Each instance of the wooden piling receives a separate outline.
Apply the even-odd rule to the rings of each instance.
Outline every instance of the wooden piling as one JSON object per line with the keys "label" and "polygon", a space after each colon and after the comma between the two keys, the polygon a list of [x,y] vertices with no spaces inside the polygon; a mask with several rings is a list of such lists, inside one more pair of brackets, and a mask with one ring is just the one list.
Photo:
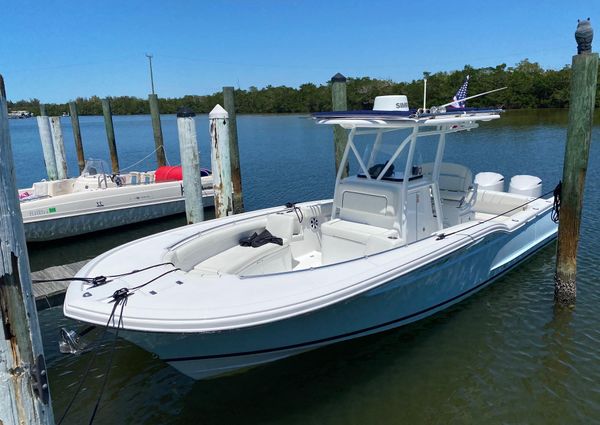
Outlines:
{"label": "wooden piling", "polygon": [[233,214],[233,203],[231,175],[231,168],[229,146],[229,137],[228,112],[222,107],[217,104],[209,114],[209,123],[211,142],[211,163],[213,180],[214,202],[215,214],[216,218],[228,216]]}
{"label": "wooden piling", "polygon": [[119,172],[119,165],[117,152],[112,114],[109,98],[105,98],[101,100],[102,106],[109,149],[111,159],[112,173],[117,175]]}
{"label": "wooden piling", "polygon": [[[331,78],[332,96],[332,111],[346,111],[347,109],[346,78],[339,72]],[[347,132],[339,125],[335,125],[333,129],[334,135],[335,162],[336,172],[340,167],[347,140]],[[342,174],[342,178],[348,176],[348,164]]]}
{"label": "wooden piling", "polygon": [[0,169],[0,241],[0,311],[0,380],[2,387],[0,394],[0,424],[6,425],[29,424],[53,424],[54,422],[39,323],[32,290],[28,257],[23,225],[17,192],[12,149],[9,132],[7,103],[4,88],[0,86],[0,161],[3,165]]}
{"label": "wooden piling", "polygon": [[237,128],[236,110],[235,106],[234,87],[228,87],[223,87],[224,107],[229,116],[228,125],[229,123],[229,145],[231,177],[233,188],[233,213],[236,214],[244,212],[242,183],[241,174]]}
{"label": "wooden piling", "polygon": [[49,119],[50,123],[52,138],[53,145],[57,169],[57,173],[58,179],[67,179],[67,164],[65,151],[64,146],[64,140],[60,121],[60,117],[50,117]]}
{"label": "wooden piling", "polygon": [[[556,272],[555,277],[555,300],[557,304],[568,305],[574,303],[576,296],[576,260],[579,236],[581,212],[583,201],[584,186],[590,147],[597,80],[598,60],[598,54],[588,51],[573,56],[571,71],[571,87],[568,124],[563,173],[561,196],[560,217],[558,234]],[[588,47],[591,51],[591,36]]]}
{"label": "wooden piling", "polygon": [[163,136],[161,124],[159,107],[158,100],[158,96],[155,94],[149,94],[149,101],[150,109],[154,138],[156,151],[157,165],[162,166],[166,165],[166,158],[165,154]]}
{"label": "wooden piling", "polygon": [[194,118],[195,114],[190,109],[182,108],[177,112],[177,122],[180,150],[181,163],[183,176],[183,191],[185,199],[187,224],[200,222],[204,220],[204,215],[202,195],[202,188],[200,166],[200,157],[198,148],[195,123]]}
{"label": "wooden piling", "polygon": [[47,174],[48,180],[56,180],[58,176],[57,166],[49,120],[49,119],[46,115],[36,117],[43,153]]}
{"label": "wooden piling", "polygon": [[39,104],[40,112],[40,116],[47,116],[46,107],[46,105],[42,103]]}
{"label": "wooden piling", "polygon": [[78,112],[76,102],[73,101],[69,103],[70,115],[74,140],[77,154],[78,162],[79,173],[81,174],[85,166],[85,157],[82,142],[80,127]]}

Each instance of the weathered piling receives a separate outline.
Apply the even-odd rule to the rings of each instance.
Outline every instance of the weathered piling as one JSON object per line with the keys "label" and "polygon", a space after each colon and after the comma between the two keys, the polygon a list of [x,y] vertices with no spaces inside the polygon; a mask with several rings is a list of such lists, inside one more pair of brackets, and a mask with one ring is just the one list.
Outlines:
{"label": "weathered piling", "polygon": [[85,157],[82,142],[80,127],[78,112],[76,102],[73,101],[69,103],[70,115],[74,140],[77,154],[79,172],[81,173],[85,166]]}
{"label": "weathered piling", "polygon": [[[343,111],[347,110],[346,78],[339,72],[331,78],[332,102],[332,111]],[[335,163],[337,171],[340,167],[347,139],[347,132],[339,125],[335,125],[333,129],[334,135]],[[348,165],[342,174],[342,178],[348,176]]]}
{"label": "weathered piling", "polygon": [[39,105],[40,111],[40,116],[47,116],[46,108],[45,104],[40,103]]}
{"label": "weathered piling", "polygon": [[578,43],[578,54],[573,56],[571,72],[571,88],[568,124],[563,173],[560,210],[560,219],[558,233],[557,258],[555,280],[555,300],[558,304],[567,305],[572,304],[576,298],[576,260],[579,236],[581,211],[583,202],[584,186],[590,147],[597,80],[598,60],[598,54],[591,52],[592,31],[588,21],[579,22],[576,38]]}
{"label": "weathered piling", "polygon": [[166,158],[165,154],[163,136],[161,124],[159,107],[158,100],[158,96],[154,93],[149,95],[149,101],[151,117],[156,151],[156,155],[157,161],[158,166],[162,166],[166,165]]}
{"label": "weathered piling", "polygon": [[48,180],[56,180],[58,177],[58,173],[51,132],[49,120],[47,116],[44,115],[36,117],[43,153],[47,174]]}
{"label": "weathered piling", "polygon": [[215,214],[216,218],[228,216],[233,214],[233,205],[229,141],[228,112],[222,107],[217,104],[209,114],[209,123],[211,142],[211,161],[213,181]]}
{"label": "weathered piling", "polygon": [[0,205],[0,262],[0,317],[2,325],[0,329],[0,380],[2,387],[0,394],[0,424],[8,425],[27,424],[53,424],[54,420],[50,402],[50,395],[39,324],[32,290],[28,257],[22,220],[17,193],[12,150],[8,125],[8,114],[6,97],[2,78],[0,76],[0,164]]}
{"label": "weathered piling", "polygon": [[234,87],[228,87],[223,87],[224,107],[229,116],[228,124],[229,128],[229,141],[231,178],[233,187],[233,212],[235,215],[244,211],[243,200],[243,195],[240,164],[238,140],[237,127],[236,110],[235,106]]}
{"label": "weathered piling", "polygon": [[200,158],[198,148],[195,123],[194,118],[195,114],[190,110],[186,108],[181,108],[177,114],[177,122],[180,150],[181,163],[183,176],[183,192],[185,196],[186,214],[188,224],[200,222],[204,220],[204,215],[202,195],[202,188],[200,166]]}
{"label": "weathered piling", "polygon": [[109,99],[105,97],[102,101],[102,106],[107,137],[109,147],[109,151],[111,159],[112,173],[117,174],[119,173],[119,166],[118,157],[115,138],[114,127],[112,117],[112,113]]}
{"label": "weathered piling", "polygon": [[64,146],[64,140],[61,126],[60,117],[51,117],[49,118],[52,136],[52,139],[56,163],[58,179],[67,179],[67,164],[65,151]]}

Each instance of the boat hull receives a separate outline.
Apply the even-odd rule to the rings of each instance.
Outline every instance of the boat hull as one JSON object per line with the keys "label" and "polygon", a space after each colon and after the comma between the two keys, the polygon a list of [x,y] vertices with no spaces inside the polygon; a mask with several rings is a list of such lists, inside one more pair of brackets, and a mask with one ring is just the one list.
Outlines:
{"label": "boat hull", "polygon": [[[183,213],[185,212],[185,202],[183,198],[177,200],[151,204],[138,205],[131,207],[90,212],[38,221],[24,222],[25,235],[28,242],[40,242],[70,237],[107,229],[146,221]],[[212,195],[203,197],[204,207],[213,207],[214,199]]]}
{"label": "boat hull", "polygon": [[512,232],[495,232],[454,252],[407,273],[392,277],[367,291],[340,302],[309,313],[257,326],[217,332],[195,333],[158,333],[131,331],[121,331],[120,335],[156,355],[183,373],[195,379],[202,379],[276,360],[327,345],[395,328],[422,319],[461,301],[487,286],[500,276],[520,263],[550,242],[556,237],[556,224],[551,221],[549,211]]}

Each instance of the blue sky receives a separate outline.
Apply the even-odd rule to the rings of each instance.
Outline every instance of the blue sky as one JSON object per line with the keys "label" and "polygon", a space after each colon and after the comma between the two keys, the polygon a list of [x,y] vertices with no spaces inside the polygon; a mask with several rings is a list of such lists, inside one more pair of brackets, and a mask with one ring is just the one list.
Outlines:
{"label": "blue sky", "polygon": [[337,72],[352,77],[366,76],[404,81],[420,78],[423,71],[433,72],[460,69],[466,64],[478,67],[506,63],[510,66],[527,57],[547,68],[560,68],[570,62],[576,48],[573,34],[578,18],[591,17],[593,25],[600,31],[600,0],[577,1],[420,1],[294,1],[290,0],[132,1],[3,1],[2,5],[2,22],[0,49],[0,73],[4,75],[9,100],[38,98],[47,103],[68,101],[77,97],[130,95],[144,97],[150,92],[146,52],[153,53],[156,90],[160,97],[213,93],[228,84],[245,89],[251,86],[284,85],[295,87],[305,82],[324,83]]}

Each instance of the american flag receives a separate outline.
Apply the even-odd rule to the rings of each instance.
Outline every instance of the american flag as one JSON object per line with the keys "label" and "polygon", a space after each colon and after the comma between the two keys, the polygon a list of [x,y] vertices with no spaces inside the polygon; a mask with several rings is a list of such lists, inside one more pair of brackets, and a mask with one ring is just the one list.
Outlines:
{"label": "american flag", "polygon": [[469,75],[467,75],[465,80],[463,84],[459,89],[456,94],[453,98],[453,102],[450,106],[454,108],[463,108],[466,106],[466,102],[462,100],[467,97],[467,92],[469,79]]}

